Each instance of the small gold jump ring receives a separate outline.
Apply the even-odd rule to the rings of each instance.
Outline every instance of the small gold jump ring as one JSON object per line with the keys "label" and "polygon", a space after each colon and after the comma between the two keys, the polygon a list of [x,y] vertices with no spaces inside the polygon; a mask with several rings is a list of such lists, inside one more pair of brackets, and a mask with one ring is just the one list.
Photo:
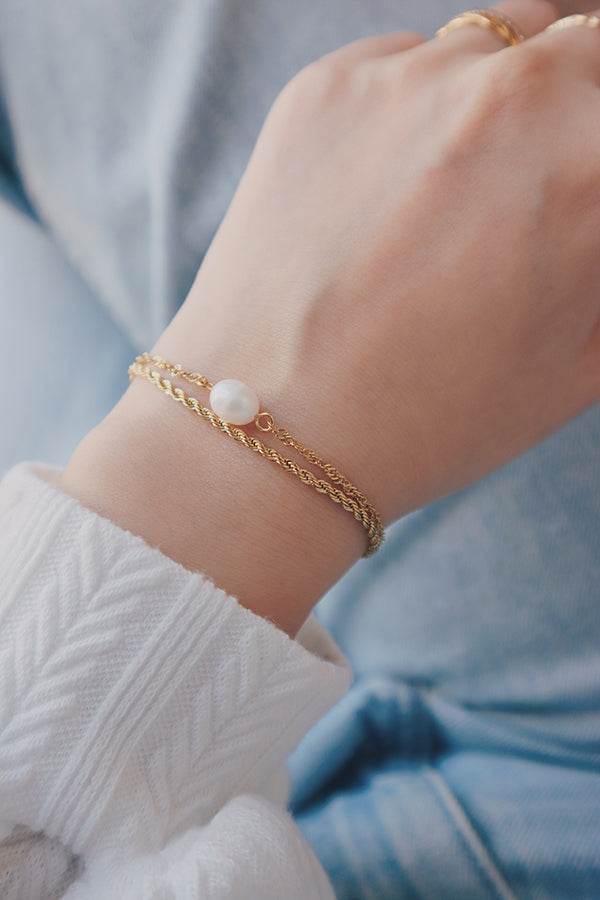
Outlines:
{"label": "small gold jump ring", "polygon": [[[271,414],[267,412],[260,412],[254,417],[254,422],[257,428],[261,431],[265,432],[269,432],[273,431],[274,426],[274,422],[273,418]],[[266,425],[261,421],[266,418]]]}

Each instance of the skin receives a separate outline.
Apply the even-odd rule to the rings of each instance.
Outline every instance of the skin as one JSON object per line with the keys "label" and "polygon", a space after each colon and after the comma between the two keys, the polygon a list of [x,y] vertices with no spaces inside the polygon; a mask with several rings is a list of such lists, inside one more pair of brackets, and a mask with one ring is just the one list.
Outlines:
{"label": "skin", "polygon": [[[579,27],[552,33],[542,31],[558,14],[545,0],[514,0],[497,6],[517,22],[528,41],[510,49],[491,31],[470,25],[432,42],[407,31],[357,42],[307,67],[284,89],[270,113],[241,184],[184,305],[153,350],[212,379],[237,377],[256,388],[263,408],[355,482],[380,511],[386,523],[470,483],[532,446],[600,398],[600,152],[600,78],[600,30]],[[248,607],[294,635],[323,592],[363,553],[366,538],[360,525],[329,501],[199,421],[147,383],[136,380],[112,413],[78,447],[62,478],[62,488],[191,569],[203,571]],[[191,389],[205,405],[207,396]]]}

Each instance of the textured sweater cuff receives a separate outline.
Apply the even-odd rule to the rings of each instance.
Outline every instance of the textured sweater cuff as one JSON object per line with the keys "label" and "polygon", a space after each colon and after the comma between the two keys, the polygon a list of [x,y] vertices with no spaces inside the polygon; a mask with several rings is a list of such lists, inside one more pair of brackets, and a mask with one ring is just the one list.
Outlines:
{"label": "textured sweater cuff", "polygon": [[24,463],[11,471],[0,485],[0,751],[0,805],[7,818],[55,836],[79,853],[110,836],[117,844],[125,828],[130,846],[133,833],[140,850],[154,849],[184,828],[206,822],[235,795],[260,791],[310,726],[342,695],[350,680],[349,668],[335,645],[314,619],[309,620],[295,641],[224,593],[199,573],[191,573],[139,539],[86,509],[56,488],[57,470]]}

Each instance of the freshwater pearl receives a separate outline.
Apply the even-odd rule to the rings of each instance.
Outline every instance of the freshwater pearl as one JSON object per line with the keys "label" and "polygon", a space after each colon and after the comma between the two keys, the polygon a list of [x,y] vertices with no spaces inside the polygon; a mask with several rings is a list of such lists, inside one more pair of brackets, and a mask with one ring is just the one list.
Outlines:
{"label": "freshwater pearl", "polygon": [[259,410],[259,401],[255,392],[243,382],[233,379],[226,379],[216,383],[211,390],[209,400],[212,410],[223,420],[234,425],[246,425],[253,421]]}

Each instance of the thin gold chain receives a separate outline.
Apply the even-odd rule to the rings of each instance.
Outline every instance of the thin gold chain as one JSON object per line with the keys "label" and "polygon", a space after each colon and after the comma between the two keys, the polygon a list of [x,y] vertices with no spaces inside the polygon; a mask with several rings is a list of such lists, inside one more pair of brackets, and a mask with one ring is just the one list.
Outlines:
{"label": "thin gold chain", "polygon": [[[271,414],[267,412],[259,412],[253,421],[259,430],[271,433],[284,444],[292,447],[310,463],[322,469],[333,482],[340,485],[345,492],[356,499],[360,504],[369,509],[376,515],[375,510],[359,489],[346,479],[344,475],[333,465],[324,461],[315,451],[302,444],[286,429],[276,424]],[[154,356],[144,353],[136,360],[145,365],[153,364],[157,367],[165,370],[175,376],[201,386],[210,391],[214,385],[199,373],[191,373],[186,371],[179,365],[172,364],[159,356]]]}
{"label": "thin gold chain", "polygon": [[255,418],[255,423],[260,430],[271,433],[284,444],[292,447],[310,463],[322,469],[334,484],[319,478],[292,460],[283,456],[274,448],[268,447],[259,439],[247,434],[244,430],[221,419],[212,410],[205,407],[151,368],[152,364],[176,377],[183,379],[209,390],[214,386],[202,374],[185,372],[181,366],[172,364],[160,357],[145,353],[137,357],[129,368],[130,381],[136,376],[146,379],[168,396],[182,404],[226,435],[288,471],[318,492],[326,495],[334,502],[339,504],[359,521],[368,533],[368,546],[364,556],[370,556],[380,546],[384,533],[383,524],[379,515],[367,498],[332,465],[323,461],[314,451],[298,442],[290,433],[276,424],[270,413],[260,412]]}

